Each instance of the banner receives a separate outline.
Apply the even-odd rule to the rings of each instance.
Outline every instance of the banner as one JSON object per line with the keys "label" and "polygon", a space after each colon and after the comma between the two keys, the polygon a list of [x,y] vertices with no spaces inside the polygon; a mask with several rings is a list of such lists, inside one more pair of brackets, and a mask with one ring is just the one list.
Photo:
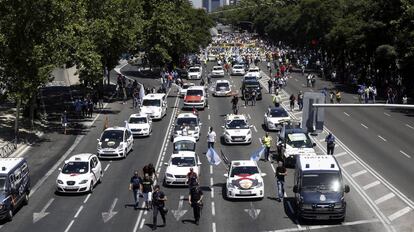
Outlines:
{"label": "banner", "polygon": [[212,148],[209,148],[206,154],[206,156],[208,160],[211,165],[219,165],[221,162],[221,160],[219,156],[216,151]]}
{"label": "banner", "polygon": [[260,159],[263,155],[265,151],[265,147],[263,146],[257,150],[251,154],[253,155],[250,156],[250,160],[257,161],[261,160]]}

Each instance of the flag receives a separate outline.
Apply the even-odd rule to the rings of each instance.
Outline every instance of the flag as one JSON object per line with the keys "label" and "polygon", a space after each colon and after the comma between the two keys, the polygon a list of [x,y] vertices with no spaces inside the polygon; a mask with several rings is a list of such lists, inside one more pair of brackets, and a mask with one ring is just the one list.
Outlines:
{"label": "flag", "polygon": [[257,150],[251,154],[253,155],[250,156],[250,160],[257,161],[259,161],[262,156],[263,156],[265,149],[265,147],[263,146]]}
{"label": "flag", "polygon": [[130,129],[128,121],[125,121],[125,127],[127,130],[131,130]]}
{"label": "flag", "polygon": [[217,165],[221,163],[221,160],[219,156],[216,151],[212,148],[209,148],[206,154],[206,156],[208,160],[211,165]]}

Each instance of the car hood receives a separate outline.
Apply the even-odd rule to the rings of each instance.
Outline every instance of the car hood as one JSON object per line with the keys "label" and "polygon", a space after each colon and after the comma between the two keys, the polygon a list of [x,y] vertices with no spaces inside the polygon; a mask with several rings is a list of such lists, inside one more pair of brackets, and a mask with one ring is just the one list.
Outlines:
{"label": "car hood", "polygon": [[105,149],[105,148],[110,149],[115,149],[120,145],[122,141],[118,140],[110,140],[106,141],[101,141],[101,147]]}
{"label": "car hood", "polygon": [[226,129],[225,131],[231,136],[246,136],[250,130],[251,129]]}
{"label": "car hood", "polygon": [[161,107],[151,106],[142,106],[141,108],[141,112],[147,114],[151,114],[158,113],[160,108]]}
{"label": "car hood", "polygon": [[172,165],[171,165],[167,167],[166,172],[167,173],[174,175],[187,175],[190,170],[190,168],[193,168],[193,171],[198,174],[199,174],[199,170],[198,167],[194,166],[190,166],[180,167]]}
{"label": "car hood", "polygon": [[65,183],[67,182],[65,181],[75,181],[77,182],[85,179],[89,179],[89,177],[88,173],[80,174],[75,173],[69,174],[60,173],[57,178]]}
{"label": "car hood", "polygon": [[336,203],[341,202],[341,198],[343,197],[343,193],[339,192],[335,192],[313,191],[301,191],[301,195],[303,198],[305,204],[322,203],[320,204],[332,203]]}
{"label": "car hood", "polygon": [[240,175],[236,175],[233,177],[229,177],[228,179],[228,183],[231,183],[241,189],[249,189],[249,188],[257,186],[259,183],[263,183],[263,180],[260,174],[251,174],[253,175],[247,174],[244,174]]}

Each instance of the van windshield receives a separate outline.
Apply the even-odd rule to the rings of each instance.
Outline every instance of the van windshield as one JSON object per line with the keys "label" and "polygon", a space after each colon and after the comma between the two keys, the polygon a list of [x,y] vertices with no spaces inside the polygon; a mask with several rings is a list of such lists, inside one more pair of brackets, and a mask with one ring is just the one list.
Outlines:
{"label": "van windshield", "polygon": [[0,192],[4,192],[6,188],[6,178],[4,177],[0,177]]}
{"label": "van windshield", "polygon": [[156,99],[144,99],[143,102],[143,106],[153,106],[160,107],[161,103],[160,104],[160,100]]}
{"label": "van windshield", "polygon": [[330,173],[307,173],[303,175],[302,183],[302,187],[305,191],[308,190],[321,190],[326,191],[339,192],[341,188],[340,182],[341,180],[339,174],[339,172],[332,172]]}

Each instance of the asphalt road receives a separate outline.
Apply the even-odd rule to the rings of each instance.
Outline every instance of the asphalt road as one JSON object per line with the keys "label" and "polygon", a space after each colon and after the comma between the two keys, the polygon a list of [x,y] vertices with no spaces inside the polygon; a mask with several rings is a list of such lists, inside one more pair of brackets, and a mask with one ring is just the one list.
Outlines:
{"label": "asphalt road", "polygon": [[[326,125],[339,139],[335,153],[344,171],[345,181],[351,185],[351,191],[347,196],[347,216],[343,224],[335,224],[320,222],[309,224],[299,223],[293,215],[292,193],[293,181],[293,170],[289,170],[286,182],[286,199],[284,204],[275,201],[276,192],[274,174],[275,164],[259,161],[259,166],[265,174],[265,196],[263,200],[229,201],[223,198],[224,176],[226,165],[210,166],[205,156],[207,148],[206,137],[208,127],[212,126],[219,137],[223,132],[221,127],[224,123],[224,116],[231,111],[230,98],[214,97],[210,94],[209,101],[210,107],[200,112],[202,127],[200,140],[197,145],[197,150],[202,162],[200,181],[205,196],[202,217],[199,227],[193,223],[192,211],[186,201],[188,192],[187,188],[162,187],[168,198],[167,205],[170,211],[167,217],[167,228],[158,227],[159,231],[298,231],[306,230],[337,231],[409,231],[412,226],[413,213],[410,200],[414,195],[412,187],[409,183],[411,159],[399,152],[403,151],[410,155],[414,130],[405,125],[414,126],[413,119],[399,113],[377,109],[362,111],[355,109],[335,109],[326,111]],[[42,171],[45,181],[32,196],[29,205],[22,208],[15,216],[13,221],[2,225],[0,230],[9,232],[18,231],[149,231],[152,220],[152,211],[134,210],[131,206],[133,201],[132,194],[128,190],[129,179],[135,169],[141,170],[144,165],[151,162],[159,169],[159,177],[162,181],[165,170],[163,163],[168,161],[172,150],[169,134],[173,120],[172,116],[181,111],[182,100],[178,98],[173,87],[168,98],[168,115],[160,121],[154,122],[153,134],[149,138],[135,139],[134,149],[125,160],[101,161],[105,170],[103,182],[97,186],[92,194],[84,194],[72,196],[55,194],[55,181],[59,171],[52,169],[50,162],[42,167],[49,172]],[[97,117],[88,133],[75,139],[74,145],[60,152],[58,158],[84,152],[96,153],[96,140],[102,131],[104,116],[109,116],[110,125],[124,125],[124,122],[133,111],[130,104],[122,105],[118,101],[107,105],[106,114]],[[229,146],[216,142],[216,150],[226,156],[229,160],[242,159],[249,159],[251,153],[260,146],[259,139],[265,134],[262,127],[264,110],[271,104],[271,96],[264,93],[264,98],[254,106],[240,107],[240,113],[246,114],[252,126],[253,140],[252,145],[241,145]],[[302,77],[294,75],[286,88],[285,101],[288,93],[308,89],[302,86],[304,82]],[[322,154],[325,144],[321,140],[326,134],[320,134],[314,138],[318,145],[318,152]],[[241,77],[226,77],[232,82],[233,88],[239,89]],[[112,217],[105,222],[101,213],[109,213]],[[344,100],[355,101],[352,95],[345,94]],[[134,70],[134,67],[125,66],[122,71]],[[39,213],[38,221],[33,221],[34,213]],[[209,63],[204,72],[211,69],[213,63]],[[372,187],[368,185],[377,181],[380,183]],[[295,117],[300,117],[300,112],[293,112]],[[317,82],[317,87],[321,87],[326,84]],[[185,199],[180,209],[180,199]],[[36,169],[34,174],[39,175],[40,171]],[[275,139],[277,133],[270,133]],[[39,215],[45,216],[39,219]],[[382,140],[379,135],[387,141]]]}

